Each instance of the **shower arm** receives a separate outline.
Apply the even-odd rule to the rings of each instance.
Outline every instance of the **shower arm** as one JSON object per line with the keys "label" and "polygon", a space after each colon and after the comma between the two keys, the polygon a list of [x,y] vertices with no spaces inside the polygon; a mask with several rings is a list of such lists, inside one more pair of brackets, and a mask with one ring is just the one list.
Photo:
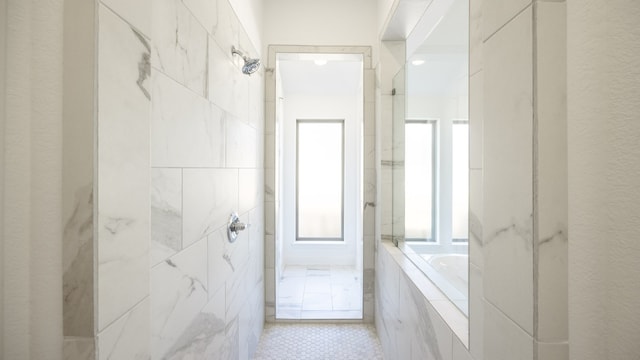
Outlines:
{"label": "shower arm", "polygon": [[244,55],[245,54],[241,51],[235,48],[235,46],[232,46],[232,55],[239,55],[244,61],[248,61],[249,60],[248,56]]}

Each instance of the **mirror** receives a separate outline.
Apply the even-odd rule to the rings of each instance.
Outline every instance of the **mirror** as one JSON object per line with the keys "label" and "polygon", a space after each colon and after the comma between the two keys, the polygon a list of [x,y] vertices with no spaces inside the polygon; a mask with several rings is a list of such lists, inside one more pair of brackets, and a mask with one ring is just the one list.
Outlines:
{"label": "mirror", "polygon": [[[396,76],[393,83],[395,89],[393,118],[394,158],[393,190],[394,202],[393,214],[394,226],[394,239],[398,239],[398,246],[449,298],[463,312],[468,315],[468,197],[469,193],[468,96],[468,0],[453,0],[446,6],[439,7],[442,14],[427,13],[438,9],[427,9],[426,18],[437,19],[428,26],[417,25],[412,35],[415,40],[415,31],[424,31],[423,39],[408,56],[405,66]],[[408,38],[407,48],[412,44]]]}

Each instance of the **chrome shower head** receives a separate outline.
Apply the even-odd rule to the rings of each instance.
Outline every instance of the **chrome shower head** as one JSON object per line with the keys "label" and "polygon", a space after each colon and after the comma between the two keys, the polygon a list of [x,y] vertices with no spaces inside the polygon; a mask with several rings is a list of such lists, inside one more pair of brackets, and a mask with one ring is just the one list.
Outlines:
{"label": "chrome shower head", "polygon": [[242,52],[234,47],[232,47],[232,55],[235,54],[241,56],[244,61],[244,64],[242,68],[242,72],[247,75],[250,75],[258,70],[260,66],[260,59],[254,59],[250,58],[242,53]]}

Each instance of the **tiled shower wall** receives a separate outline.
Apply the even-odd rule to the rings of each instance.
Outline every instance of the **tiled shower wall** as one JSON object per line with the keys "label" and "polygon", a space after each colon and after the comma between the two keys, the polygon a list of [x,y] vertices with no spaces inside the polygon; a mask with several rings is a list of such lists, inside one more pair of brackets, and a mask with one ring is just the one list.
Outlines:
{"label": "tiled shower wall", "polygon": [[[90,185],[78,192],[77,211],[68,211],[68,230],[77,235],[65,236],[65,254],[79,255],[64,261],[66,265],[81,262],[85,270],[68,273],[88,275],[80,280],[65,275],[65,290],[72,286],[72,293],[88,294],[85,298],[65,297],[65,357],[69,359],[114,358],[210,358],[249,358],[255,350],[264,320],[263,255],[263,162],[261,154],[263,134],[263,71],[249,77],[241,73],[242,59],[230,53],[233,45],[254,57],[259,55],[227,0],[194,0],[136,1],[103,0],[82,14],[88,20],[97,12],[97,73],[97,142],[78,151],[97,152],[95,168],[94,197]],[[235,210],[249,226],[232,245],[226,238],[226,225],[229,215]],[[90,307],[79,307],[84,303],[92,304],[91,295],[96,297],[96,319]],[[81,251],[80,240],[97,247],[96,251]],[[96,230],[91,235],[92,213],[97,213]],[[92,138],[90,125],[84,136]],[[74,334],[71,329],[81,329],[82,333]],[[97,350],[92,349],[95,335]],[[90,171],[85,182],[91,183]]]}
{"label": "tiled shower wall", "polygon": [[[388,242],[378,246],[376,286],[377,292],[376,321],[385,354],[405,354],[406,358],[467,359],[536,359],[555,360],[568,359],[567,302],[567,264],[566,83],[565,55],[566,51],[566,4],[562,1],[514,1],[507,4],[498,0],[470,0],[470,277],[469,349],[464,349],[464,336],[451,338],[450,334],[458,327],[455,320],[443,329],[441,317],[429,312],[421,313],[422,301],[430,304],[427,309],[438,308],[437,294],[426,291],[405,259]],[[384,168],[390,158],[384,152],[385,147],[392,149],[392,144],[382,136],[382,201],[391,190],[391,185],[384,177]],[[382,80],[382,104],[380,125],[390,127],[391,101],[383,101],[388,90]],[[383,209],[391,205],[389,197],[382,205],[382,240],[389,240],[383,224],[393,217]],[[393,54],[381,59],[383,68],[396,66]],[[414,301],[398,301],[407,298]]]}
{"label": "tiled shower wall", "polygon": [[[250,77],[241,73],[242,59],[231,54],[232,45],[254,58],[258,54],[227,0],[167,0],[153,3],[151,30],[151,253],[151,359],[182,359],[188,356],[197,358],[248,359],[255,351],[264,321],[263,250],[263,162],[262,157],[264,86],[262,69]],[[231,244],[227,238],[227,222],[232,212],[238,212],[240,220],[251,225]]]}

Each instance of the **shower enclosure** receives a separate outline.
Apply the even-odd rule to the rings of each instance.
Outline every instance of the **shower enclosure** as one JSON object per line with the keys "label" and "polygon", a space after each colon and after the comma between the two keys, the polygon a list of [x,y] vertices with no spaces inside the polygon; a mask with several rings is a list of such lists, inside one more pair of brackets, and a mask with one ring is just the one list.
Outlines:
{"label": "shower enclosure", "polygon": [[468,207],[469,197],[468,92],[468,0],[455,0],[442,14],[441,18],[427,31],[423,42],[408,52],[406,65],[394,78],[393,122],[394,160],[393,192],[394,200],[393,213],[394,239],[398,246],[463,313],[468,314],[468,254],[469,226]]}

